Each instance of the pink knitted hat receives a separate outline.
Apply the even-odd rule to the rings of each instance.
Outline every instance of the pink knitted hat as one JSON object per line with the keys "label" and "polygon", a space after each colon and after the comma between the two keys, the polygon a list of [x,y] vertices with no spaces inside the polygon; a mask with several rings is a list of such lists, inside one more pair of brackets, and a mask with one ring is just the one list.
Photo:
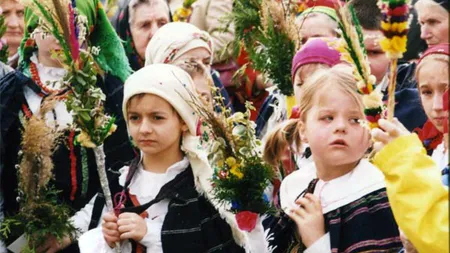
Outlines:
{"label": "pink knitted hat", "polygon": [[293,81],[296,72],[300,67],[307,64],[316,63],[320,63],[325,64],[331,67],[341,62],[340,57],[340,53],[335,49],[329,46],[326,41],[317,38],[315,39],[309,39],[295,55],[292,62],[292,72],[291,70],[292,79]]}

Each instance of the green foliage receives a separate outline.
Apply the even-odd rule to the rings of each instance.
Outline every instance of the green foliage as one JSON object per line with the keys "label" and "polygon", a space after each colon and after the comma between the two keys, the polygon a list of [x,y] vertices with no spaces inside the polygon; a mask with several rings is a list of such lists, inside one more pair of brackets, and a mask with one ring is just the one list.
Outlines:
{"label": "green foliage", "polygon": [[243,210],[250,211],[256,213],[265,213],[271,210],[270,204],[264,197],[263,192],[270,183],[269,179],[273,178],[273,170],[258,157],[255,156],[251,157],[246,157],[246,159],[239,169],[243,175],[242,179],[230,173],[225,173],[226,179],[221,177],[220,170],[229,171],[232,169],[226,164],[222,167],[214,167],[215,171],[213,180],[215,197],[220,201],[232,203],[232,207],[231,211],[236,212]]}
{"label": "green foliage", "polygon": [[[8,46],[4,40],[1,40],[0,43],[0,61],[4,63],[7,63],[9,54],[8,47]],[[1,39],[6,31],[6,27],[4,15],[1,12],[0,19],[0,37]]]}
{"label": "green foliage", "polygon": [[14,216],[5,218],[2,223],[0,229],[0,239],[6,242],[10,242],[18,237],[23,233],[25,233],[29,245],[21,252],[36,252],[35,249],[46,242],[49,236],[53,236],[61,242],[64,237],[69,236],[73,239],[77,230],[69,220],[72,213],[71,209],[66,205],[57,202],[57,196],[58,192],[51,188],[41,190],[38,197],[34,196],[30,197],[24,195],[20,200],[20,211]]}
{"label": "green foliage", "polygon": [[[270,79],[274,82],[280,90],[282,94],[289,96],[293,94],[293,90],[291,76],[291,69],[292,59],[295,54],[295,42],[290,39],[286,31],[281,28],[275,23],[270,15],[263,21],[261,13],[261,8],[262,0],[236,0],[229,18],[234,24],[235,28],[235,38],[234,47],[236,56],[239,54],[242,48],[248,53],[251,65],[254,69],[267,74]],[[264,28],[263,22],[268,23]]]}

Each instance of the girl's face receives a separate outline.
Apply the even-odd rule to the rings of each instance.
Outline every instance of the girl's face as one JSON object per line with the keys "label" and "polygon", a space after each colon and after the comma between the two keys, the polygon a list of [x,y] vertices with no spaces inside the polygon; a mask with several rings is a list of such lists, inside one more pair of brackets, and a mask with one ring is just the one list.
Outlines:
{"label": "girl's face", "polygon": [[295,74],[294,79],[294,93],[296,101],[296,105],[300,103],[301,93],[301,87],[306,77],[305,71],[305,68],[301,67],[300,67]]}
{"label": "girl's face", "polygon": [[436,60],[426,63],[424,62],[419,71],[417,76],[420,95],[423,108],[428,118],[439,131],[443,133],[444,123],[448,118],[448,112],[444,110],[443,95],[449,87],[449,82],[448,78],[449,74],[448,68],[448,64]]}
{"label": "girl's face", "polygon": [[37,27],[38,30],[34,33],[34,37],[36,44],[38,48],[39,61],[43,64],[47,66],[61,65],[57,62],[57,60],[52,58],[51,55],[52,51],[59,50],[63,49],[62,48],[58,41],[53,35],[49,34],[43,35],[42,31],[38,28]]}
{"label": "girl's face", "polygon": [[311,150],[314,155],[314,161],[325,166],[334,165],[332,166],[348,165],[357,162],[363,157],[369,146],[369,133],[367,129],[360,125],[360,120],[364,118],[360,106],[351,95],[338,88],[332,88],[319,90],[315,95],[312,101],[313,105],[307,114],[301,126],[301,134],[305,142],[309,143]]}
{"label": "girl's face", "polygon": [[183,132],[187,131],[188,127],[182,120],[174,109],[167,101],[160,97],[152,94],[146,94],[142,96],[136,96],[130,99],[127,110],[128,126],[128,130],[137,146],[146,156],[159,157],[165,157],[166,154],[173,154],[173,152],[180,152],[180,140]]}
{"label": "girl's face", "polygon": [[162,1],[155,1],[151,4],[142,4],[136,7],[134,14],[134,18],[130,24],[130,29],[135,48],[140,57],[143,59],[145,58],[145,51],[148,44],[151,39],[156,32],[161,27],[169,22],[169,18],[167,8]]}
{"label": "girl's face", "polygon": [[310,38],[334,38],[338,36],[335,30],[337,28],[337,24],[330,18],[324,14],[320,13],[315,13],[314,15],[308,14],[307,18],[300,18],[296,20],[296,25],[300,29],[299,33],[302,40],[302,44],[306,43]]}
{"label": "girl's face", "polygon": [[431,6],[427,6],[418,10],[418,17],[421,28],[421,38],[426,41],[427,45],[434,45],[442,43],[447,43],[449,40],[449,13],[441,8]]}
{"label": "girl's face", "polygon": [[294,78],[294,94],[296,99],[296,103],[299,104],[302,96],[301,90],[303,90],[301,88],[306,79],[314,74],[317,70],[322,69],[328,69],[329,67],[330,66],[323,64],[315,63],[313,64],[307,64],[300,67],[296,72]]}

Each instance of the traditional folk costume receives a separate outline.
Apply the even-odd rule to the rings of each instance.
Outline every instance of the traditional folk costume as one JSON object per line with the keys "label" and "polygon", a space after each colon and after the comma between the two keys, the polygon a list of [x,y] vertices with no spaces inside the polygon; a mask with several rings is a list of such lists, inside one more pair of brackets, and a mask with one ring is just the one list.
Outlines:
{"label": "traditional folk costume", "polygon": [[[83,207],[99,189],[99,183],[95,158],[91,149],[82,147],[76,144],[74,131],[70,130],[67,126],[72,123],[72,115],[67,111],[64,101],[65,92],[62,88],[60,82],[67,72],[62,68],[45,67],[38,60],[35,44],[30,35],[38,25],[38,17],[28,8],[25,13],[26,29],[25,36],[20,49],[21,58],[20,71],[10,73],[1,80],[0,87],[0,114],[1,136],[0,148],[3,173],[1,177],[3,194],[5,198],[4,210],[6,215],[12,215],[18,211],[17,178],[17,170],[15,165],[19,163],[18,153],[21,148],[22,125],[24,120],[39,112],[42,101],[48,96],[55,93],[60,98],[54,109],[45,116],[49,125],[65,132],[62,141],[53,154],[54,176],[52,183],[59,192],[59,200],[68,204],[76,211]],[[94,58],[104,72],[104,76],[98,76],[97,84],[106,96],[105,109],[107,113],[116,117],[117,130],[105,143],[104,148],[106,155],[106,169],[117,170],[127,162],[133,159],[135,155],[131,147],[120,107],[123,99],[123,82],[130,73],[125,54],[119,39],[112,28],[99,2],[95,1],[76,1],[79,13],[87,17],[87,41],[92,46],[97,46],[101,48],[99,54]]]}
{"label": "traditional folk costume", "polygon": [[[449,185],[449,155],[448,148],[445,148],[444,139],[443,133],[438,130],[429,119],[425,124],[423,129],[418,131],[419,137],[422,141],[425,148],[426,148],[427,152],[433,159],[442,175],[442,183],[447,186]],[[427,49],[419,60],[418,65],[425,58],[433,54],[442,54],[449,57],[449,43],[445,43],[436,45]],[[448,111],[448,90],[443,98],[443,102],[444,110]],[[448,132],[448,121],[444,127],[444,132]]]}
{"label": "traditional folk costume", "polygon": [[[257,119],[257,135],[262,139],[267,131],[286,119],[290,118],[295,102],[295,98],[292,96],[286,96],[282,94],[279,89],[275,88],[267,98],[262,107]],[[304,65],[317,63],[318,64],[323,64],[331,67],[341,62],[339,52],[328,45],[327,42],[321,39],[312,39],[305,43],[299,51],[295,55],[292,60],[292,67],[291,71],[292,83],[294,85],[294,81],[297,70]]]}
{"label": "traditional folk costume", "polygon": [[[144,170],[140,159],[136,158],[129,167],[124,167],[119,178],[111,184],[112,192],[115,197],[116,207],[122,212],[134,212],[144,217],[147,224],[147,233],[140,242],[126,241],[121,244],[122,252],[196,252],[243,252],[251,250],[255,252],[266,252],[262,225],[259,223],[252,233],[245,233],[238,228],[233,214],[226,210],[224,206],[216,202],[212,193],[212,186],[210,180],[214,171],[210,167],[205,151],[200,147],[199,137],[195,136],[198,118],[188,103],[184,100],[189,98],[189,92],[194,93],[192,81],[188,74],[175,66],[164,64],[154,64],[143,68],[132,75],[126,82],[123,106],[123,112],[126,116],[127,102],[136,94],[152,94],[160,96],[172,105],[189,128],[189,132],[185,133],[182,138],[181,150],[186,154],[182,160],[170,166],[165,174],[156,174]],[[104,240],[100,224],[103,202],[100,195],[100,210],[96,197],[73,218],[74,222],[83,232],[91,228],[95,228],[84,234],[79,241],[81,252],[113,252]],[[126,208],[119,209],[122,203]]]}
{"label": "traditional folk costume", "polygon": [[[365,251],[382,252],[398,252],[402,247],[397,226],[391,210],[385,187],[384,176],[376,167],[363,158],[352,171],[342,176],[326,182],[317,178],[315,164],[313,163],[302,169],[291,174],[283,180],[280,191],[281,205],[284,210],[288,210],[296,205],[295,201],[303,190],[308,189],[320,199],[324,215],[326,234],[303,252],[361,252]],[[276,236],[274,244],[279,246],[275,252],[301,252],[301,241],[296,234],[297,228],[295,222],[281,219],[272,231],[283,231],[282,236]]]}

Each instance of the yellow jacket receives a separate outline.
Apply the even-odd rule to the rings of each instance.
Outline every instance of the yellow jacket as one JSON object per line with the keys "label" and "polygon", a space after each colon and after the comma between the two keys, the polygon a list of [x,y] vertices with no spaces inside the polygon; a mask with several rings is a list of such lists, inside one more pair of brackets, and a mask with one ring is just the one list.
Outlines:
{"label": "yellow jacket", "polygon": [[374,158],[373,162],[385,175],[386,186],[390,204],[397,222],[399,226],[408,238],[420,253],[442,253],[449,252],[449,195],[448,188],[441,183],[441,176],[434,162],[426,153],[419,139],[416,134],[410,134],[396,139],[384,147]]}

